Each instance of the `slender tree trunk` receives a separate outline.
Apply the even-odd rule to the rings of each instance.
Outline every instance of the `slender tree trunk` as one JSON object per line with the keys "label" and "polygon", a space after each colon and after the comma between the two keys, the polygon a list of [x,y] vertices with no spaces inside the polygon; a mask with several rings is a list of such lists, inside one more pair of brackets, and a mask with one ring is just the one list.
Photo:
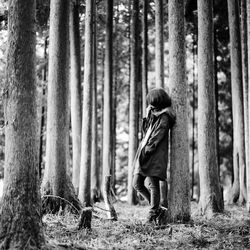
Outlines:
{"label": "slender tree trunk", "polygon": [[131,50],[130,57],[131,62],[130,83],[130,90],[129,113],[129,142],[128,165],[128,203],[132,205],[136,203],[136,198],[135,191],[132,186],[133,172],[134,171],[133,166],[133,162],[136,152],[138,145],[138,137],[139,125],[138,127],[139,119],[139,108],[138,91],[139,67],[138,63],[139,45],[139,36],[138,32],[139,24],[139,1],[135,0],[132,0],[132,14],[131,37]]}
{"label": "slender tree trunk", "polygon": [[[246,2],[247,8],[247,38],[248,56],[248,76],[250,76],[250,1],[248,1]],[[247,211],[250,212],[250,162],[247,165],[246,174],[247,192],[247,202],[246,207],[247,205]],[[250,118],[250,102],[248,102],[248,119]],[[250,144],[248,146],[248,151],[247,153],[249,157],[250,151]],[[248,122],[248,130],[250,130],[250,124],[249,119]],[[250,88],[248,88],[248,96],[250,96]],[[250,143],[250,138],[249,139],[250,132],[248,135],[248,143]],[[248,77],[248,87],[249,85],[250,77]],[[250,161],[250,157],[247,159]]]}
{"label": "slender tree trunk", "polygon": [[[41,98],[41,110],[40,129],[40,133],[39,152],[39,178],[43,177],[42,176],[43,157],[43,153],[44,147],[43,149],[43,144],[45,125],[45,106],[43,100],[45,96],[46,92],[45,89],[45,83],[47,79],[47,67],[45,64],[43,71],[43,80]],[[44,59],[46,62],[47,58],[47,49],[48,43],[47,38],[48,40],[47,36],[45,39],[44,46]]]}
{"label": "slender tree trunk", "polygon": [[[105,61],[104,70],[105,68],[104,77],[104,100],[103,135],[103,190],[104,200],[106,204],[106,208],[109,210],[111,209],[107,202],[108,201],[107,197],[107,192],[105,192],[105,179],[112,174],[113,158],[114,149],[113,148],[113,141],[112,136],[114,136],[113,126],[112,122],[113,104],[112,100],[113,80],[113,53],[112,51],[113,41],[112,37],[113,33],[113,0],[108,0],[106,7],[107,12],[106,19],[106,23],[105,56]],[[109,185],[113,185],[110,183],[109,181]]]}
{"label": "slender tree trunk", "polygon": [[72,175],[72,181],[77,194],[78,193],[79,187],[80,166],[81,156],[81,127],[82,123],[81,96],[81,70],[80,41],[79,18],[79,0],[75,1],[76,2],[71,1],[70,6],[70,66],[71,64],[70,71],[70,82],[71,104],[71,116],[72,138],[72,162],[73,166]]}
{"label": "slender tree trunk", "polygon": [[145,117],[146,115],[146,98],[148,91],[148,26],[147,22],[148,8],[148,1],[143,1],[143,13],[142,32],[142,116]]}
{"label": "slender tree trunk", "polygon": [[155,53],[156,59],[155,63],[156,77],[156,87],[164,87],[164,53],[163,24],[163,0],[155,0],[155,25],[156,29],[155,44]]}
{"label": "slender tree trunk", "polygon": [[[248,106],[248,58],[247,37],[247,15],[246,4],[246,0],[241,0],[241,35],[242,55],[242,70],[243,90],[243,103],[244,109],[243,107],[244,113],[244,130],[245,150],[245,167],[243,171],[242,181],[244,182],[244,187],[242,188],[246,189],[246,170],[249,166],[249,157],[248,153],[249,149],[249,127]],[[248,199],[244,196],[244,200]]]}
{"label": "slender tree trunk", "polygon": [[176,124],[173,128],[171,138],[170,180],[169,214],[171,222],[179,220],[184,221],[188,221],[190,217],[189,169],[189,157],[188,134],[187,87],[185,72],[185,42],[184,19],[184,2],[181,0],[169,0],[169,54],[169,66],[170,75],[169,86],[173,103],[173,107],[176,113]]}
{"label": "slender tree trunk", "polygon": [[235,202],[239,199],[241,203],[245,198],[244,170],[245,168],[245,156],[244,133],[244,122],[243,99],[242,72],[241,48],[240,33],[239,10],[238,1],[236,0],[234,1],[228,1],[228,12],[229,24],[230,38],[231,70],[231,80],[232,98],[233,120],[233,140],[234,144],[233,147],[234,154],[233,152],[234,163],[233,161],[234,169],[234,180],[231,193],[231,197],[230,202]]}
{"label": "slender tree trunk", "polygon": [[92,141],[91,172],[91,200],[95,202],[100,200],[100,179],[99,173],[100,169],[98,164],[99,160],[98,153],[98,146],[97,115],[97,45],[96,41],[97,37],[96,27],[97,29],[96,20],[96,4],[94,0],[93,13],[93,66],[93,101],[92,106],[93,110],[92,125]]}
{"label": "slender tree trunk", "polygon": [[200,0],[198,3],[198,76],[198,141],[199,166],[200,186],[200,203],[201,213],[208,216],[212,216],[216,212],[223,212],[223,204],[222,195],[219,183],[217,155],[216,138],[216,124],[215,95],[213,57],[213,11],[212,1]]}
{"label": "slender tree trunk", "polygon": [[91,207],[91,156],[92,124],[92,104],[93,90],[92,82],[93,80],[92,75],[93,71],[92,69],[93,35],[93,4],[91,0],[87,0],[86,3],[85,28],[85,37],[84,70],[83,106],[82,113],[82,132],[81,155],[80,182],[79,189],[79,194],[78,196],[82,204],[86,207]]}
{"label": "slender tree trunk", "polygon": [[55,1],[51,1],[50,14],[50,33],[49,56],[48,95],[48,101],[46,141],[46,160],[45,171],[42,186],[42,195],[45,200],[43,203],[45,209],[54,212],[58,211],[61,205],[65,206],[66,204],[61,198],[67,199],[69,201],[74,204],[75,207],[80,208],[79,201],[75,195],[73,186],[67,174],[67,164],[68,162],[67,155],[69,123],[68,114],[69,109],[68,102],[68,80],[67,76],[68,72],[68,64],[67,60],[68,56],[68,30],[69,32],[68,20],[69,6],[68,1],[53,0]]}
{"label": "slender tree trunk", "polygon": [[38,132],[37,99],[36,74],[35,68],[36,52],[35,19],[36,1],[11,0],[9,3],[9,16],[8,23],[11,30],[9,30],[7,59],[6,78],[3,97],[4,101],[5,127],[5,152],[4,185],[3,196],[1,201],[0,218],[0,249],[40,249],[44,246],[45,242],[44,236],[42,231],[41,208],[41,203],[38,182],[39,130]]}

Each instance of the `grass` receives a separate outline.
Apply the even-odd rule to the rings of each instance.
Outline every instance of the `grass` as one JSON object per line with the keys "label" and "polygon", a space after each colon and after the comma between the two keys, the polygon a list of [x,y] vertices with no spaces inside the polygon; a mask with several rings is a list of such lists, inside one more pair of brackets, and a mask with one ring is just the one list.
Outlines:
{"label": "grass", "polygon": [[[61,215],[54,215],[48,214],[43,217],[46,236],[52,244],[68,249],[144,249],[142,250],[160,249],[237,249],[241,250],[246,249],[250,249],[250,216],[246,211],[244,207],[234,206],[229,206],[225,208],[225,213],[216,215],[213,219],[207,220],[202,217],[193,216],[191,221],[186,224],[169,224],[164,228],[156,227],[145,224],[145,220],[148,210],[148,206],[130,206],[125,203],[118,202],[114,205],[118,215],[118,221],[110,221],[105,219],[106,215],[104,211],[94,207],[95,212],[92,221],[92,230],[76,230],[78,219],[79,218],[71,214]],[[196,204],[192,204],[192,211],[196,210]],[[97,206],[104,208],[104,204],[101,203]]]}

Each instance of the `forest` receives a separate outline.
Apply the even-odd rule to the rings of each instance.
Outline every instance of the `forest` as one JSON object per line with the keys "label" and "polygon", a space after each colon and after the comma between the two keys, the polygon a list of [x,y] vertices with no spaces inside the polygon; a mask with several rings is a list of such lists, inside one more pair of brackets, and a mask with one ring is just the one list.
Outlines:
{"label": "forest", "polygon": [[[249,131],[250,103],[248,99],[250,92],[250,1],[242,0],[68,0],[1,0],[0,5],[0,159],[0,249],[217,249],[250,249],[250,135]],[[175,115],[175,122],[166,137],[164,154],[167,159],[166,179],[158,179],[161,214],[152,224],[147,221],[150,205],[144,197],[135,190],[133,182],[137,153],[146,136],[143,126],[149,105],[147,95],[153,89],[164,89],[171,99],[171,109]],[[146,188],[152,192],[146,178]]]}

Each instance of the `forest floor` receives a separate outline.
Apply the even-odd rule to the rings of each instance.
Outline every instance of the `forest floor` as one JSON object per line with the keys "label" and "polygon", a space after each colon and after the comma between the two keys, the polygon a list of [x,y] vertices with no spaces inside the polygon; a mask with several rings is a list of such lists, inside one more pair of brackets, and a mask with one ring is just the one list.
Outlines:
{"label": "forest floor", "polygon": [[[124,249],[142,249],[144,250],[159,249],[237,249],[241,250],[246,249],[250,249],[250,216],[244,207],[234,206],[227,206],[224,213],[216,215],[213,219],[208,220],[196,215],[192,216],[192,220],[186,224],[177,223],[173,224],[168,224],[165,228],[157,227],[145,224],[148,208],[147,206],[130,206],[125,203],[117,202],[114,205],[118,215],[118,221],[112,221],[105,219],[106,215],[100,208],[105,208],[104,204],[100,203],[94,206],[94,211],[92,221],[92,230],[77,230],[78,217],[71,214],[61,215],[53,215],[49,214],[45,215],[43,219],[45,230],[45,234],[51,244],[55,246],[55,249]],[[193,202],[192,207],[192,213],[197,209],[197,205]]]}

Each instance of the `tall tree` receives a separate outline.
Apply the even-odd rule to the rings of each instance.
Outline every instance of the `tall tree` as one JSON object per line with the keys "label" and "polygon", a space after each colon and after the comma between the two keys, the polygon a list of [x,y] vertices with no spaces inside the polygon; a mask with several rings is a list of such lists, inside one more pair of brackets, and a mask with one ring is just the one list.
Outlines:
{"label": "tall tree", "polygon": [[[87,0],[86,3],[85,26],[85,40],[84,63],[84,81],[83,96],[82,131],[81,154],[80,184],[79,189],[79,194],[78,196],[82,204],[86,207],[90,207],[91,205],[91,156],[92,124],[92,93],[93,95],[92,86],[92,75],[93,71],[92,70],[93,40],[93,1]],[[91,214],[86,216],[91,220]]]}
{"label": "tall tree", "polygon": [[110,180],[112,180],[111,176],[113,171],[112,166],[114,166],[112,161],[113,157],[112,155],[114,152],[112,136],[115,136],[113,123],[112,119],[113,107],[112,97],[113,85],[113,70],[112,72],[113,64],[113,53],[112,49],[113,43],[112,37],[113,33],[113,0],[106,1],[106,25],[105,48],[104,75],[104,93],[103,128],[103,193],[104,199],[108,213],[108,218],[116,220],[117,218],[116,213],[109,199],[110,190],[112,184]]}
{"label": "tall tree", "polygon": [[[242,60],[242,71],[243,91],[243,95],[244,125],[244,129],[245,149],[245,168],[248,168],[249,166],[249,157],[248,153],[249,149],[249,127],[248,106],[248,87],[248,58],[247,37],[247,15],[246,4],[246,0],[241,0],[241,30]],[[246,169],[244,169],[244,181],[245,183]],[[242,195],[241,198],[243,198]]]}
{"label": "tall tree", "polygon": [[156,87],[164,87],[164,50],[163,21],[163,0],[155,0],[155,26],[156,30],[155,41],[155,52],[156,60],[155,64],[156,78]]}
{"label": "tall tree", "polygon": [[148,19],[147,21],[148,15],[148,1],[143,1],[143,12],[142,31],[142,114],[144,118],[146,115],[146,97],[148,90]]}
{"label": "tall tree", "polygon": [[36,1],[11,0],[9,3],[9,19],[8,21],[9,29],[6,77],[4,89],[5,139],[5,149],[4,188],[0,212],[0,245],[1,249],[41,249],[45,243],[44,235],[42,231],[41,208],[41,203],[38,184],[38,164],[39,144],[37,106],[37,98],[35,62],[36,32],[35,19]]}
{"label": "tall tree", "polygon": [[[79,208],[79,201],[75,195],[73,186],[67,174],[67,156],[68,138],[67,138],[69,127],[68,120],[68,113],[69,109],[68,102],[68,89],[69,91],[67,74],[69,73],[67,60],[68,56],[68,37],[69,29],[68,20],[69,2],[67,1],[55,0],[50,2],[50,29],[49,36],[50,40],[49,47],[49,66],[48,81],[47,114],[46,148],[46,160],[45,171],[42,184],[42,193],[46,202],[42,203],[47,207],[45,208],[55,212],[59,209],[62,203],[66,205],[62,198],[66,199],[74,204],[75,207]],[[54,199],[55,196],[61,197]],[[52,195],[52,197],[47,195]]]}
{"label": "tall tree", "polygon": [[[246,5],[247,9],[247,39],[248,57],[248,84],[249,86],[250,76],[250,39],[250,5],[250,1],[247,1]],[[247,166],[246,172],[247,176],[246,175],[247,191],[247,201],[246,205],[247,207],[247,211],[250,212],[250,163]],[[250,102],[248,102],[248,118],[249,120],[250,114]],[[250,151],[250,145],[249,145],[247,154],[249,155]],[[248,96],[250,96],[250,88],[248,88]],[[250,138],[248,138],[249,144],[250,142]],[[248,121],[249,123],[249,125],[250,127],[250,122]],[[250,134],[249,132],[248,137]],[[248,127],[248,128],[249,130],[250,128]],[[249,160],[250,161],[250,157]]]}
{"label": "tall tree", "polygon": [[170,220],[176,221],[177,220],[187,221],[190,217],[190,205],[189,182],[189,161],[188,138],[188,130],[187,123],[188,125],[187,106],[187,83],[185,77],[185,43],[184,20],[184,2],[181,0],[170,0],[169,3],[169,54],[169,69],[170,75],[169,86],[173,103],[173,107],[176,112],[176,124],[173,128],[172,132],[171,145],[170,174],[171,175],[170,182],[169,212]]}
{"label": "tall tree", "polygon": [[215,103],[214,77],[213,57],[213,10],[212,0],[202,0],[198,2],[198,109],[198,149],[199,165],[200,187],[200,203],[201,213],[208,216],[212,216],[215,212],[219,212],[223,211],[223,205],[222,194],[219,183],[217,150],[216,141],[216,126]]}
{"label": "tall tree", "polygon": [[91,172],[91,200],[94,201],[98,201],[100,198],[100,168],[98,163],[99,163],[98,145],[97,126],[97,35],[96,14],[96,3],[94,0],[93,13],[93,63],[93,101],[92,105],[93,109],[92,126],[92,139]]}
{"label": "tall tree", "polygon": [[131,67],[130,74],[130,90],[129,113],[129,142],[128,165],[128,204],[136,204],[136,198],[135,191],[132,186],[133,172],[133,162],[136,152],[138,146],[139,116],[138,86],[139,74],[139,65],[138,61],[139,47],[139,34],[138,30],[139,26],[139,1],[135,0],[132,0],[132,7],[131,40],[130,63]]}
{"label": "tall tree", "polygon": [[70,18],[69,16],[70,26],[69,30],[70,38],[70,77],[71,111],[71,116],[72,138],[72,162],[73,166],[72,175],[72,181],[76,191],[77,193],[79,189],[80,163],[81,157],[81,127],[82,121],[81,98],[81,70],[80,41],[79,18],[79,0],[74,1],[70,1]]}
{"label": "tall tree", "polygon": [[237,0],[236,0],[234,1],[227,1],[228,5],[228,12],[230,40],[231,69],[231,81],[232,99],[233,121],[233,156],[234,178],[231,194],[231,201],[235,202],[239,199],[241,202],[245,199],[246,195],[244,179],[245,161],[244,128],[243,94],[242,77],[241,43],[240,36],[239,4]]}

